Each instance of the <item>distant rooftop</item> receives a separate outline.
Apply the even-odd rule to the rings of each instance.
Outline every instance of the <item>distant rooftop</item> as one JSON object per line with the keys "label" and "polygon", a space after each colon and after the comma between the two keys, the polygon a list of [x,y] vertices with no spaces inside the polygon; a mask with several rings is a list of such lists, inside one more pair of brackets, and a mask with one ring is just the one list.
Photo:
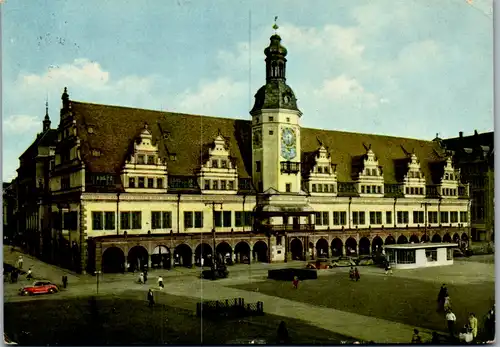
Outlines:
{"label": "distant rooftop", "polygon": [[458,244],[454,243],[410,243],[408,244],[397,244],[387,245],[383,247],[386,249],[415,249],[434,248],[445,248],[458,247]]}

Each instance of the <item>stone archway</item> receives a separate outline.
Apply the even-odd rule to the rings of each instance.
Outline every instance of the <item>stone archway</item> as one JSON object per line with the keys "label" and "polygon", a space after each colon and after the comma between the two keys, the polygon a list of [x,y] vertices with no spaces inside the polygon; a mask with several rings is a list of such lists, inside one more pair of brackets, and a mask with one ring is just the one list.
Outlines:
{"label": "stone archway", "polygon": [[408,242],[408,240],[406,236],[405,235],[401,235],[398,237],[397,244],[407,244]]}
{"label": "stone archway", "polygon": [[382,238],[379,236],[375,236],[373,240],[372,241],[372,253],[382,252],[380,251],[382,251],[383,243],[384,245]]}
{"label": "stone archway", "polygon": [[388,245],[395,244],[396,242],[393,236],[391,235],[389,235],[385,240],[384,245]]}
{"label": "stone archway", "polygon": [[464,241],[468,241],[469,239],[468,235],[465,233],[464,232],[461,236],[461,240]]}
{"label": "stone archway", "polygon": [[460,239],[460,237],[458,233],[455,233],[453,236],[453,240],[455,243],[459,243]]}
{"label": "stone archway", "polygon": [[183,243],[176,246],[174,252],[174,266],[192,267],[192,250],[190,246],[184,243]]}
{"label": "stone archway", "polygon": [[438,234],[434,234],[431,241],[433,243],[441,243],[441,236]]}
{"label": "stone archway", "polygon": [[344,255],[343,254],[343,243],[340,238],[334,238],[331,243],[331,245],[332,257],[336,257]]}
{"label": "stone archway", "polygon": [[290,249],[292,260],[303,260],[303,247],[301,239],[295,238],[291,240],[290,245]]}
{"label": "stone archway", "polygon": [[357,254],[357,244],[356,240],[352,237],[350,237],[346,240],[345,245],[346,255],[349,256],[356,256]]}
{"label": "stone archway", "polygon": [[417,235],[413,234],[410,237],[410,243],[416,244],[420,243],[420,241]]}
{"label": "stone archway", "polygon": [[219,243],[216,247],[216,253],[220,261],[224,262],[224,263],[229,261],[230,264],[232,261],[232,255],[233,251],[231,247],[227,242],[224,241]]}
{"label": "stone archway", "polygon": [[421,242],[429,242],[430,240],[429,236],[426,234],[424,234],[421,238]]}
{"label": "stone archway", "polygon": [[322,238],[320,238],[316,243],[316,247],[317,257],[320,258],[328,258],[328,241]]}
{"label": "stone archway", "polygon": [[152,253],[151,256],[151,267],[154,268],[170,269],[171,267],[171,254],[170,250],[167,246],[161,245],[159,245],[154,248]]}
{"label": "stone archway", "polygon": [[369,255],[370,253],[370,240],[366,237],[362,237],[359,242],[359,255]]}
{"label": "stone archway", "polygon": [[119,272],[123,273],[125,269],[125,256],[123,250],[118,247],[113,246],[106,249],[102,255],[102,271],[105,273],[119,273]]}
{"label": "stone archway", "polygon": [[128,253],[127,259],[128,267],[129,271],[141,270],[142,272],[148,265],[149,259],[149,255],[145,247],[141,246],[142,245],[138,245],[131,248]]}
{"label": "stone archway", "polygon": [[253,253],[254,259],[258,262],[267,263],[268,261],[268,248],[267,244],[263,241],[258,240],[254,245],[253,248]]}
{"label": "stone archway", "polygon": [[446,233],[443,237],[443,242],[451,243],[452,241],[452,239],[449,233]]}
{"label": "stone archway", "polygon": [[200,243],[195,249],[195,266],[211,266],[213,261],[212,254],[212,248],[209,244],[205,243]]}
{"label": "stone archway", "polygon": [[250,246],[247,242],[243,241],[239,241],[235,246],[234,251],[234,257],[235,262],[241,263],[246,262],[250,262],[250,252],[251,254]]}

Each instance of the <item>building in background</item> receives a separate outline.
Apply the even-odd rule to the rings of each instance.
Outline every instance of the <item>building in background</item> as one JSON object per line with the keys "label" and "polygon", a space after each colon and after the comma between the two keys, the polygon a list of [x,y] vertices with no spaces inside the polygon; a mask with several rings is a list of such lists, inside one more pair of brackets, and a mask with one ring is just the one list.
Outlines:
{"label": "building in background", "polygon": [[470,136],[463,136],[463,132],[459,132],[459,137],[442,140],[443,146],[453,157],[454,166],[460,169],[462,180],[470,185],[471,199],[471,236],[474,241],[494,241],[494,219],[495,215],[494,202],[494,132],[480,133],[474,130],[474,134]]}
{"label": "building in background", "polygon": [[230,257],[236,261],[270,262],[312,258],[317,256],[366,255],[380,251],[383,245],[426,242],[469,242],[469,186],[461,182],[460,171],[438,142],[394,137],[305,128],[300,125],[302,116],[295,94],[286,81],[287,52],[276,33],[265,50],[266,82],[256,93],[250,120],[209,117],[86,103],[72,100],[64,89],[58,130],[46,130],[21,157],[18,173],[20,229],[38,254],[51,254],[62,264],[83,271],[122,271],[144,266],[170,268],[175,265],[186,266],[208,264],[213,256]]}

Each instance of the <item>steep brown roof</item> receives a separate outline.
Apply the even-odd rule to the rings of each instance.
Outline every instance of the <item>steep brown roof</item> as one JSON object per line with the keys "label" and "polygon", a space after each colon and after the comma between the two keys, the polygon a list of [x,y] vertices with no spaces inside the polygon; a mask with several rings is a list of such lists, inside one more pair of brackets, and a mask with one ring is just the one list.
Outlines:
{"label": "steep brown roof", "polygon": [[[72,109],[78,128],[78,134],[81,140],[82,156],[90,172],[109,173],[119,173],[129,152],[132,141],[147,122],[153,136],[153,143],[158,144],[161,156],[167,159],[168,171],[170,175],[194,175],[206,156],[207,145],[212,144],[219,131],[226,137],[231,155],[238,168],[238,173],[241,178],[251,178],[251,122],[246,120],[210,117],[86,103],[72,101]],[[422,169],[427,179],[428,184],[432,183],[430,163],[442,160],[442,151],[435,142],[370,134],[364,134],[305,128],[301,128],[302,151],[311,154],[319,148],[318,139],[329,149],[333,163],[337,165],[338,181],[351,181],[351,166],[353,157],[358,157],[366,154],[366,146],[370,145],[383,169],[385,183],[397,183],[395,164],[394,160],[407,158],[408,152],[414,150],[421,163]],[[92,149],[99,149],[102,154],[98,157],[92,156]],[[176,154],[176,161],[170,159],[169,154]],[[92,126],[92,132],[87,131]]]}

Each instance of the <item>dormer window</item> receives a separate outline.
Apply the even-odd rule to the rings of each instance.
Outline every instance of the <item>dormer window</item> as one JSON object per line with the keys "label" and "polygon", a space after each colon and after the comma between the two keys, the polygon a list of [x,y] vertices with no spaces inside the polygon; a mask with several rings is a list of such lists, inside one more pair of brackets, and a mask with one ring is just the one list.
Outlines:
{"label": "dormer window", "polygon": [[221,166],[222,168],[226,168],[227,166],[227,161],[225,160],[221,160]]}
{"label": "dormer window", "polygon": [[145,159],[144,155],[138,155],[137,158],[137,164],[142,165],[145,163]]}
{"label": "dormer window", "polygon": [[218,168],[218,160],[212,160],[212,167],[214,168]]}
{"label": "dormer window", "polygon": [[318,167],[317,170],[318,173],[322,173],[323,169],[322,171],[322,167]]}
{"label": "dormer window", "polygon": [[155,163],[155,156],[147,156],[147,164],[150,165],[154,165]]}
{"label": "dormer window", "polygon": [[372,174],[373,176],[377,176],[377,170],[376,169],[372,169]]}

